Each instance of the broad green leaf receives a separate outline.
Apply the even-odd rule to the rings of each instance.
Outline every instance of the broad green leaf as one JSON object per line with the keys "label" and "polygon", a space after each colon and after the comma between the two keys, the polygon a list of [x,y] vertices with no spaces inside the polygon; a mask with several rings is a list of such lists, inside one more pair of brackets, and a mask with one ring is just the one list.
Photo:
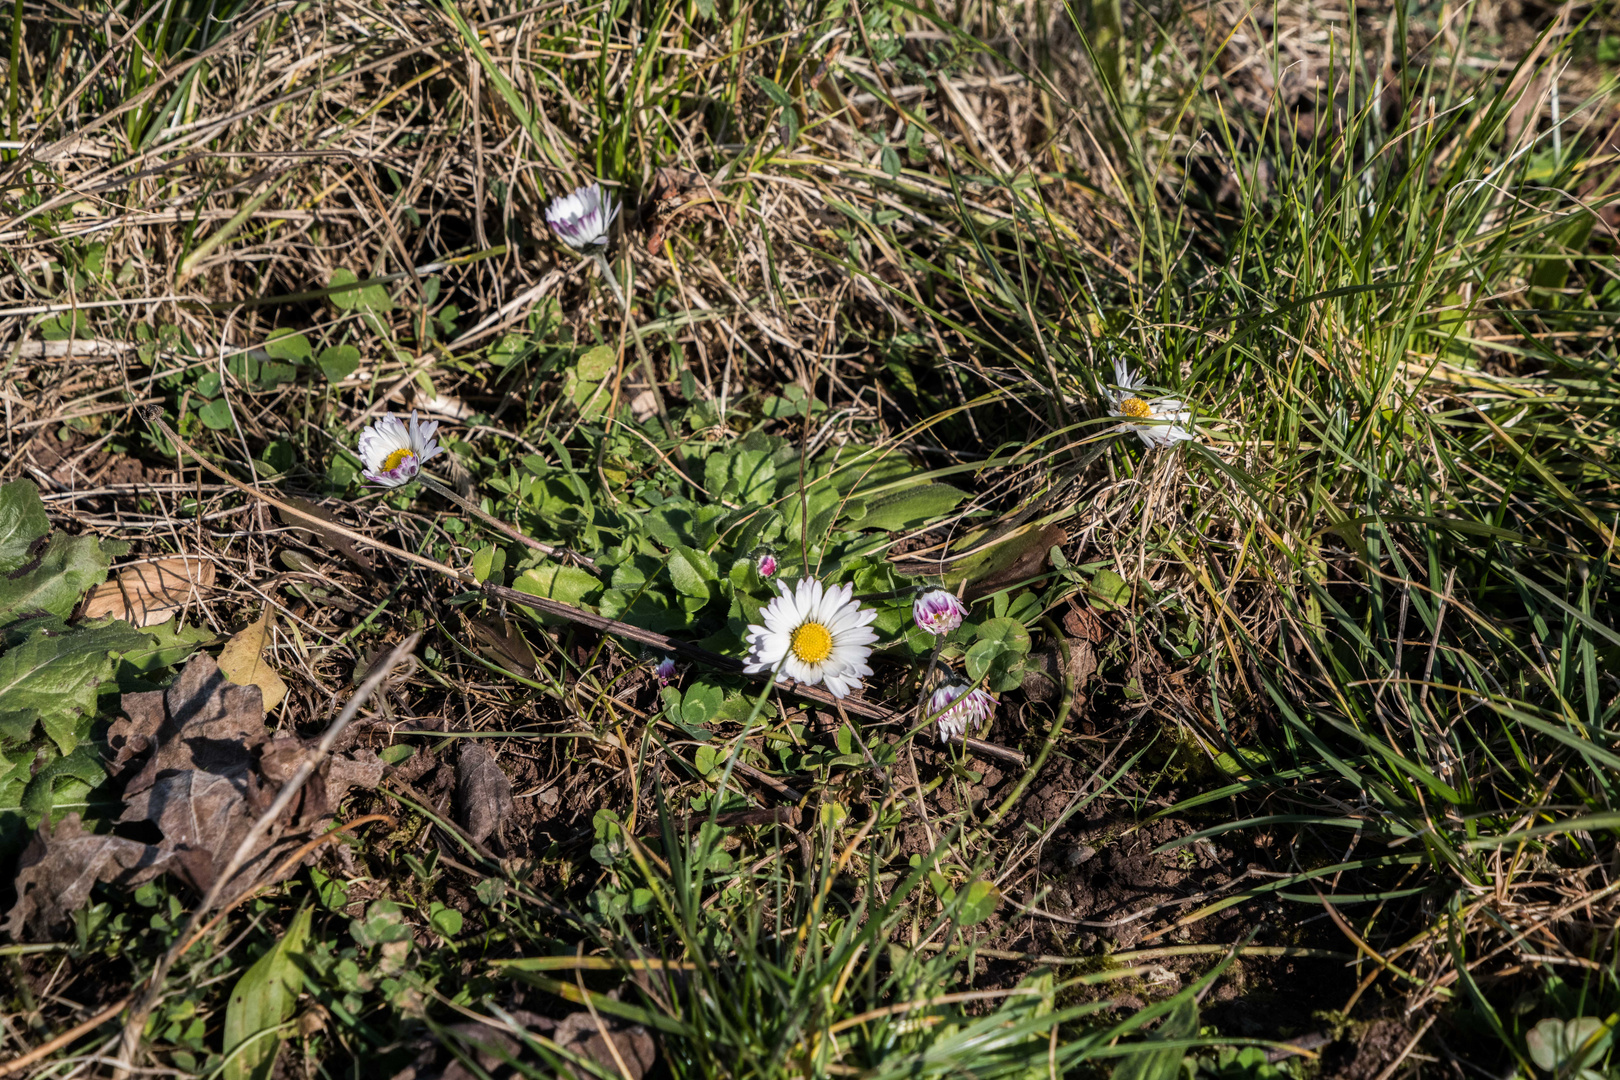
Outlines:
{"label": "broad green leaf", "polygon": [[768,452],[760,450],[741,450],[736,452],[711,454],[705,463],[705,485],[712,495],[746,505],[768,500],[774,494],[777,470]]}
{"label": "broad green leaf", "polygon": [[351,935],[360,946],[367,947],[412,939],[411,927],[405,923],[402,909],[397,903],[387,900],[377,900],[370,903],[364,918],[351,920],[350,929]]}
{"label": "broad green leaf", "polygon": [[444,938],[453,938],[461,932],[464,924],[464,917],[460,911],[446,906],[442,902],[434,901],[430,908],[429,923]]}
{"label": "broad green leaf", "polygon": [[61,635],[41,630],[0,656],[0,740],[26,740],[38,722],[64,755],[70,754],[80,738],[86,734],[95,712],[97,686],[111,677],[114,663],[112,654],[126,652],[149,645],[152,639],[120,621],[100,626],[82,627]]}
{"label": "broad green leaf", "polygon": [[228,1000],[224,1025],[224,1047],[226,1058],[222,1080],[268,1080],[284,1036],[276,1030],[293,1016],[304,979],[299,961],[304,953],[310,933],[312,908],[305,904],[276,944],[237,981]]}
{"label": "broad green leaf", "polygon": [[62,618],[69,616],[84,594],[106,579],[110,560],[94,536],[73,537],[58,533],[54,535],[36,557],[0,577],[0,628],[23,619],[49,614]]}
{"label": "broad green leaf", "polygon": [[931,522],[947,514],[967,497],[967,493],[952,486],[940,483],[929,483],[868,501],[865,516],[860,521],[861,528],[894,531]]}
{"label": "broad green leaf", "polygon": [[1131,593],[1131,586],[1124,578],[1112,570],[1105,568],[1097,570],[1090,583],[1090,592],[1104,610],[1111,610],[1129,604]]}
{"label": "broad green leaf", "polygon": [[677,591],[683,595],[700,599],[706,602],[712,595],[711,584],[718,579],[718,570],[714,561],[708,554],[686,545],[676,545],[667,562],[671,580]]}
{"label": "broad green leaf", "polygon": [[976,680],[984,679],[991,690],[997,692],[1011,690],[1021,682],[1023,662],[1031,648],[1031,640],[1027,630],[1017,620],[997,617],[980,625],[975,642],[966,653],[964,666],[969,678]]}
{"label": "broad green leaf", "polygon": [[490,579],[492,575],[498,575],[504,567],[505,559],[503,550],[493,545],[486,545],[473,554],[470,564],[475,578],[480,584]]}
{"label": "broad green leaf", "polygon": [[[519,591],[578,607],[589,607],[583,603],[585,597],[600,589],[601,583],[586,571],[575,567],[552,564],[528,569],[513,582],[513,587]],[[549,625],[557,621],[557,617],[537,612],[530,612],[542,622]]]}
{"label": "broad green leaf", "polygon": [[338,383],[355,372],[360,364],[360,354],[358,349],[350,345],[340,345],[327,348],[319,356],[318,363],[323,373],[329,382]]}
{"label": "broad green leaf", "polygon": [[0,485],[0,574],[8,574],[29,560],[29,548],[50,531],[50,525],[36,486],[29,480],[18,480]]}
{"label": "broad green leaf", "polygon": [[755,82],[777,106],[786,109],[792,106],[791,98],[785,89],[774,81],[762,75],[753,73],[752,77]]}
{"label": "broad green leaf", "polygon": [[51,758],[28,781],[19,801],[29,829],[36,829],[47,817],[54,823],[62,814],[75,810],[83,812],[89,793],[108,777],[93,744],[85,743],[77,747],[71,754]]}
{"label": "broad green leaf", "polygon": [[959,911],[959,920],[962,925],[973,925],[989,919],[994,913],[1001,899],[1001,892],[990,882],[982,879],[973,881],[965,891]]}
{"label": "broad green leaf", "polygon": [[304,335],[288,329],[274,331],[265,343],[264,350],[271,358],[296,362],[308,361],[312,354],[312,349],[308,338]]}
{"label": "broad green leaf", "polygon": [[385,313],[393,309],[394,304],[386,289],[381,284],[370,284],[357,288],[351,288],[360,280],[352,271],[341,268],[334,271],[329,282],[328,289],[339,290],[331,292],[330,297],[335,306],[344,311],[366,311]]}
{"label": "broad green leaf", "polygon": [[564,392],[584,417],[593,418],[606,411],[612,399],[613,390],[611,380],[616,368],[617,355],[614,349],[606,345],[595,347],[584,353],[566,373],[564,383]]}
{"label": "broad green leaf", "polygon": [[233,426],[232,415],[228,404],[223,397],[203,405],[198,411],[198,416],[204,425],[213,430],[230,430]]}

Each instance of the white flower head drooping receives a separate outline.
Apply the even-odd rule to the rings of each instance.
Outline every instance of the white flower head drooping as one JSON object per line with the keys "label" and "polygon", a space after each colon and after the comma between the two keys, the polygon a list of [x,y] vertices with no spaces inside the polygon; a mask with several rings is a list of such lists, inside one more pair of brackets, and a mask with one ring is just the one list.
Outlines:
{"label": "white flower head drooping", "polygon": [[437,420],[421,424],[414,409],[408,422],[389,413],[384,414],[360,434],[357,450],[365,466],[364,474],[367,479],[387,487],[400,486],[416,476],[424,462],[443,452],[436,442]]}
{"label": "white flower head drooping", "polygon": [[777,682],[792,679],[810,685],[823,684],[834,697],[842,698],[861,685],[864,677],[874,673],[866,662],[878,637],[870,625],[878,613],[853,600],[853,587],[848,584],[826,588],[817,579],[805,578],[792,588],[785,582],[779,583],[780,594],[761,612],[765,625],[750,625],[746,640],[749,648],[745,672],[774,671]]}
{"label": "white flower head drooping", "polygon": [[935,636],[948,634],[961,626],[968,611],[967,607],[956,595],[941,589],[933,589],[919,596],[915,601],[913,607],[914,622],[918,627]]}
{"label": "white flower head drooping", "polygon": [[600,183],[592,183],[553,200],[545,213],[546,221],[556,235],[565,243],[578,250],[584,251],[606,245],[609,239],[608,232],[619,210],[611,197],[603,192]]}
{"label": "white flower head drooping", "polygon": [[1166,446],[1196,438],[1192,430],[1192,414],[1179,399],[1171,397],[1144,398],[1138,393],[1145,384],[1140,375],[1133,375],[1124,361],[1116,359],[1114,365],[1117,389],[1110,392],[1110,413],[1121,418],[1120,430],[1134,431],[1149,449]]}
{"label": "white flower head drooping", "polygon": [[997,703],[995,696],[983,689],[972,689],[960,683],[947,683],[937,688],[930,697],[928,714],[936,717],[939,735],[942,741],[960,740],[969,730],[976,731],[992,715]]}

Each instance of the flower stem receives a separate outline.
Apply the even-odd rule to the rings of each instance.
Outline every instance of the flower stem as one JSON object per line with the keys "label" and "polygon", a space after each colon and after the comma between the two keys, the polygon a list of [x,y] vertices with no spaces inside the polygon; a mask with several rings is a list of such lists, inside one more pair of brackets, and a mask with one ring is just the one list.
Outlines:
{"label": "flower stem", "polygon": [[621,308],[628,310],[627,300],[604,254],[596,251],[592,256],[602,275],[605,279]]}

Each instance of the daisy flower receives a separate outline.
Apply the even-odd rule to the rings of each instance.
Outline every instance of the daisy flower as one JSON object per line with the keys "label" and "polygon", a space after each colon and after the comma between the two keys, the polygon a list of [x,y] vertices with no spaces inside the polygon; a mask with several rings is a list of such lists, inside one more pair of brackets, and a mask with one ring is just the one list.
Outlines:
{"label": "daisy flower", "polygon": [[1122,419],[1120,429],[1135,432],[1149,449],[1196,438],[1191,430],[1192,414],[1179,399],[1168,397],[1145,399],[1136,393],[1145,385],[1140,376],[1132,374],[1123,360],[1116,360],[1114,365],[1117,389],[1110,392],[1111,414]]}
{"label": "daisy flower", "polygon": [[357,450],[365,466],[364,474],[367,479],[387,487],[400,486],[416,476],[423,463],[442,452],[434,437],[439,424],[436,420],[421,424],[414,409],[408,422],[387,412],[360,434]]}
{"label": "daisy flower", "polygon": [[779,564],[772,553],[765,553],[759,557],[756,565],[757,571],[762,578],[769,578],[776,573]]}
{"label": "daisy flower", "polygon": [[866,661],[878,636],[870,626],[878,614],[854,601],[852,584],[825,588],[818,580],[806,578],[792,588],[785,582],[779,583],[780,593],[763,611],[764,625],[750,625],[746,639],[749,649],[745,672],[773,671],[779,683],[791,678],[808,685],[822,684],[838,699],[861,685],[863,677],[873,673]]}
{"label": "daisy flower", "polygon": [[941,636],[949,633],[961,626],[968,610],[966,605],[955,595],[941,589],[934,589],[920,595],[914,603],[913,614],[916,625],[931,634]]}
{"label": "daisy flower", "polygon": [[579,251],[608,243],[608,231],[618,212],[619,208],[609,196],[604,195],[600,183],[592,183],[553,200],[545,213],[546,221],[556,235],[565,243]]}
{"label": "daisy flower", "polygon": [[937,717],[939,737],[945,741],[961,739],[969,730],[977,730],[993,713],[997,703],[995,696],[982,689],[972,689],[960,683],[951,683],[940,686],[933,692],[929,705],[929,714]]}

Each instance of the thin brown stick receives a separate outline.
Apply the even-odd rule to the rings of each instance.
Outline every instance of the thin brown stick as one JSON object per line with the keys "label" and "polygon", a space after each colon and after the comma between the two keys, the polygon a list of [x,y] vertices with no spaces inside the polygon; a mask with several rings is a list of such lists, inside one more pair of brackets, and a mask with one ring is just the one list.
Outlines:
{"label": "thin brown stick", "polygon": [[[425,487],[450,501],[509,538],[543,554],[554,557],[564,553],[564,549],[533,539],[511,525],[485,512],[471,500],[462,496],[451,488],[425,473],[419,473],[416,479]],[[574,553],[566,553],[589,568],[594,566],[593,559]]]}
{"label": "thin brown stick", "polygon": [[[330,520],[313,515],[236,479],[201,455],[152,409],[142,415],[175,446],[188,453],[207,471],[246,494],[277,509],[281,514],[309,522],[324,530],[430,570],[475,589],[495,599],[522,606],[653,648],[684,655],[714,668],[760,681],[771,679],[771,673],[746,673],[741,659],[719,655],[694,644],[504,586],[478,582],[471,573],[375,539]],[[826,706],[841,706],[852,714],[881,721],[899,718],[900,712],[853,698],[840,699],[823,689],[788,680],[776,683],[779,689]],[[1027,760],[1021,751],[975,739],[963,739],[963,743],[974,752],[1022,767]]]}

